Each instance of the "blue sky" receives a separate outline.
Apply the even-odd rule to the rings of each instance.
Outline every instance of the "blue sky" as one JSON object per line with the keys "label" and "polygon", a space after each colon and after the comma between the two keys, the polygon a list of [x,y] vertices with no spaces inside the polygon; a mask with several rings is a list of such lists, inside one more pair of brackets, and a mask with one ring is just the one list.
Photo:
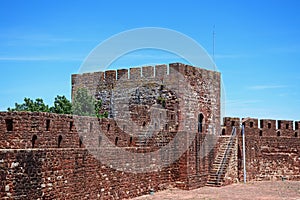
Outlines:
{"label": "blue sky", "polygon": [[[130,29],[144,27],[161,27],[176,30],[194,39],[206,49],[208,53],[213,54],[212,33],[215,26],[215,59],[218,69],[222,74],[226,95],[226,116],[270,118],[300,120],[300,19],[299,15],[300,1],[294,0],[213,1],[190,0],[182,1],[133,1],[67,1],[26,1],[2,0],[0,8],[0,67],[1,71],[0,88],[0,110],[5,110],[16,102],[22,102],[25,96],[33,99],[41,97],[50,105],[56,95],[66,95],[70,100],[70,78],[72,73],[76,73],[84,59],[94,47],[114,34]],[[148,63],[166,63],[178,61],[173,57],[162,53],[140,52],[142,56],[135,56],[134,60],[129,58],[119,61],[118,65],[125,67],[141,65]]]}

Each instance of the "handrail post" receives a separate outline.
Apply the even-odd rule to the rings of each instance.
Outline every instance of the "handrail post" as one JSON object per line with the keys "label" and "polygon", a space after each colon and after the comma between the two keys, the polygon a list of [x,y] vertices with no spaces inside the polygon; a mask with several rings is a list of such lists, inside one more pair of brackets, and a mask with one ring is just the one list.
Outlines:
{"label": "handrail post", "polygon": [[246,175],[247,177],[246,170],[246,154],[245,150],[246,152],[245,141],[245,127],[244,123],[251,118],[248,117],[241,120],[243,121],[241,122],[242,126],[242,138],[243,142],[242,140],[243,144],[243,166],[244,180],[244,184],[246,184]]}
{"label": "handrail post", "polygon": [[244,180],[244,184],[246,184],[246,160],[245,145],[245,135],[244,128],[244,124],[242,124],[242,138],[243,142],[242,140],[243,144],[243,168]]}

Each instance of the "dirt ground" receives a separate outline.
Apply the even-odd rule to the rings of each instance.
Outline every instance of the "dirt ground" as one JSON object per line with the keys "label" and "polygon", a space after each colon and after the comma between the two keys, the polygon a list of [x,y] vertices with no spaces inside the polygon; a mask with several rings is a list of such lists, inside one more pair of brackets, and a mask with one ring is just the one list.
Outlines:
{"label": "dirt ground", "polygon": [[163,191],[154,193],[153,195],[148,195],[134,198],[134,200],[194,200],[228,200],[226,199],[235,200],[285,200],[300,200],[300,182],[290,181],[279,181],[277,182],[253,182],[245,184],[241,183],[218,188],[212,187],[204,187],[199,189],[188,191],[176,189],[170,189]]}

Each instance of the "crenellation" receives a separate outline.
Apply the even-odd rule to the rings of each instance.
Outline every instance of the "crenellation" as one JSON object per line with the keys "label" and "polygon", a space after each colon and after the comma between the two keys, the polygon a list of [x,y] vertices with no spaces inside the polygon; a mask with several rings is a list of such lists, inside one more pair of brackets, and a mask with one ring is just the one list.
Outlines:
{"label": "crenellation", "polygon": [[180,63],[170,63],[169,66],[169,74],[174,74],[180,72],[178,73],[184,74],[184,67],[183,69],[184,64]]}
{"label": "crenellation", "polygon": [[117,72],[117,80],[120,80],[122,77],[122,80],[124,80],[128,79],[128,69],[118,69]]}
{"label": "crenellation", "polygon": [[142,67],[142,77],[145,78],[153,78],[154,76],[154,67],[150,66],[146,66]]}
{"label": "crenellation", "polygon": [[[223,120],[223,125],[224,123],[225,130],[223,135],[231,135],[232,133],[233,127],[237,128],[237,130],[239,126],[240,128],[240,118],[234,117],[225,117]],[[238,129],[237,132],[238,133],[239,133]]]}
{"label": "crenellation", "polygon": [[[6,199],[22,199],[26,193],[26,199],[121,199],[134,197],[176,186],[182,189],[193,189],[205,186],[216,174],[215,167],[221,160],[225,160],[222,186],[243,180],[242,150],[241,119],[236,117],[225,117],[221,126],[220,111],[221,73],[178,63],[172,63],[168,65],[147,66],[139,68],[122,69],[91,73],[72,75],[72,98],[77,88],[86,88],[90,95],[102,100],[103,111],[111,112],[114,103],[119,102],[122,108],[128,108],[124,114],[127,117],[118,120],[112,112],[109,118],[81,117],[74,115],[61,115],[50,113],[28,112],[0,112],[0,176],[5,183],[0,185],[0,197]],[[247,180],[280,180],[283,176],[290,180],[300,180],[300,165],[299,154],[300,150],[299,129],[300,121],[248,118],[244,123]],[[140,173],[126,172],[105,163],[103,159],[128,165],[114,150],[114,146],[123,151],[133,153],[131,163],[138,167],[147,162],[146,157],[141,160],[136,160],[136,153],[154,153],[152,158],[160,164],[170,160],[170,164],[155,171]],[[105,148],[105,153],[99,160],[93,156],[92,151],[101,151]],[[148,134],[146,128],[151,125],[158,131]],[[186,82],[193,91],[185,95]],[[180,148],[184,149],[178,158],[172,160]],[[154,105],[159,106],[151,116],[150,108]],[[161,148],[166,147],[170,145],[170,150],[158,153]],[[130,97],[127,103],[123,100],[126,94]],[[234,126],[236,130],[236,135],[230,136]],[[230,149],[228,154],[226,159],[223,154]],[[186,143],[192,138],[192,143]],[[112,101],[113,94],[116,102]],[[191,108],[187,112],[184,108]],[[230,147],[230,137],[232,142]]]}
{"label": "crenellation", "polygon": [[130,68],[130,74],[129,78],[132,80],[136,80],[141,79],[141,68]]}
{"label": "crenellation", "polygon": [[105,76],[105,82],[108,84],[114,84],[116,81],[116,70],[109,70],[104,72]]}
{"label": "crenellation", "polygon": [[[246,128],[250,128],[257,129],[258,127],[258,119],[254,118],[250,118],[248,119],[243,123],[245,127]],[[244,119],[245,118],[242,118],[242,122]]]}
{"label": "crenellation", "polygon": [[[48,113],[30,112],[1,112],[0,119],[1,135],[3,136],[0,140],[0,147],[8,149],[12,148],[19,149],[23,149],[32,148],[33,141],[35,141],[35,147],[42,148],[53,148],[57,147],[57,141],[60,134],[67,139],[66,147],[71,148],[76,148],[78,143],[78,138],[76,139],[78,136],[77,132],[74,132],[75,128],[73,126],[71,131],[70,128],[70,121],[72,121],[72,116],[68,115],[60,115]],[[13,122],[13,131],[7,131],[6,123],[6,119],[11,119]]]}
{"label": "crenellation", "polygon": [[[248,119],[244,122],[243,123],[245,129],[245,133],[247,133],[247,137],[249,135],[258,136],[260,134],[259,131],[258,126],[258,122],[259,120],[255,118],[250,118]],[[243,122],[243,117],[242,120]]]}
{"label": "crenellation", "polygon": [[[296,121],[286,120],[280,120],[264,119],[248,118],[243,124],[245,128],[245,133],[247,133],[247,135],[257,136],[270,137],[295,137],[295,135],[297,131],[296,126],[300,122]],[[222,135],[227,135],[231,133],[233,124],[235,126],[240,123],[238,118],[230,118],[226,117],[225,116],[223,124],[224,122],[222,133]],[[294,126],[295,123],[295,127]]]}
{"label": "crenellation", "polygon": [[260,127],[262,131],[261,136],[276,136],[276,120],[267,119],[264,119],[260,120]]}
{"label": "crenellation", "polygon": [[74,74],[72,76],[72,97],[74,97],[75,91],[77,91],[78,88],[85,88],[90,94],[94,94],[96,92],[97,88],[98,85],[104,81],[104,72],[96,72],[92,73]]}
{"label": "crenellation", "polygon": [[166,74],[167,76],[168,65],[156,65],[155,68],[155,77],[158,78],[163,78]]}
{"label": "crenellation", "polygon": [[[278,131],[280,131],[281,135],[281,136],[286,137],[292,137],[294,134],[293,124],[294,122],[290,120],[279,120],[276,122],[280,123],[280,127],[279,128],[278,126]],[[279,124],[277,125],[279,126]]]}
{"label": "crenellation", "polygon": [[185,76],[186,75],[187,75],[191,73],[193,75],[197,74],[196,73],[196,71],[200,68],[193,67],[195,66],[188,65],[184,65]]}

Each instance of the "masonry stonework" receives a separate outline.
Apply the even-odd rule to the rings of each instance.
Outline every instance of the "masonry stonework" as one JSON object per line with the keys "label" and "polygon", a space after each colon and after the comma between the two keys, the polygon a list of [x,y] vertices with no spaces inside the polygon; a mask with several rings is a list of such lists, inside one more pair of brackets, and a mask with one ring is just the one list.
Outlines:
{"label": "masonry stonework", "polygon": [[[178,63],[168,65],[148,66],[137,68],[112,70],[100,72],[72,75],[72,99],[79,88],[86,88],[89,94],[102,101],[102,112],[109,112],[109,118],[100,119],[92,117],[82,117],[47,113],[15,112],[0,112],[0,199],[126,199],[173,187],[189,190],[205,186],[219,186],[231,184],[243,180],[242,147],[241,122],[240,118],[225,117],[221,126],[220,111],[220,73]],[[299,121],[260,119],[251,118],[244,122],[245,127],[247,180],[300,180],[300,156]],[[155,170],[136,173],[114,167],[95,157],[92,152],[103,148],[105,142],[129,152],[141,154],[153,152],[158,163],[170,162],[169,164]],[[103,156],[110,161],[125,162],[110,148],[106,148]],[[142,161],[133,156],[132,161],[134,166],[139,167]],[[171,148],[163,153],[155,153],[163,147],[171,144]],[[152,134],[147,133],[149,127],[159,130]],[[177,157],[180,147],[186,150]],[[181,92],[190,90],[193,92]]]}

